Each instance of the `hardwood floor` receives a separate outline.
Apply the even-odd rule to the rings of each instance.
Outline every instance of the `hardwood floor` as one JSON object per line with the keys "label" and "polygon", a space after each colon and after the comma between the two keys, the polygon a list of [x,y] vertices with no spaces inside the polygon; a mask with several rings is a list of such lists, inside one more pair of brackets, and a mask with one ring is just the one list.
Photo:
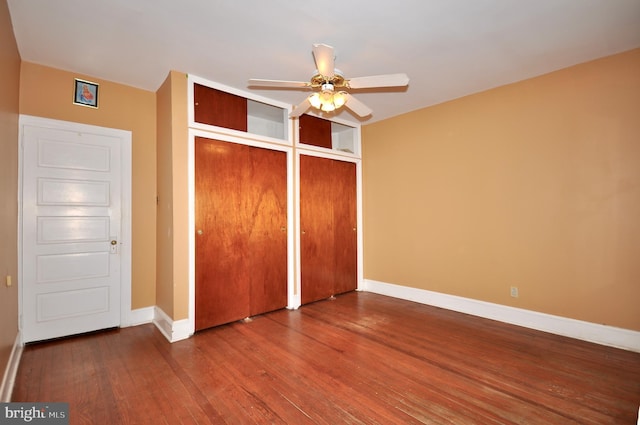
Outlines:
{"label": "hardwood floor", "polygon": [[201,332],[189,339],[170,345],[152,324],[25,346],[12,401],[70,402],[71,424],[461,424],[635,424],[640,400],[640,354],[583,342],[370,293],[351,293],[305,306],[296,311],[283,310]]}

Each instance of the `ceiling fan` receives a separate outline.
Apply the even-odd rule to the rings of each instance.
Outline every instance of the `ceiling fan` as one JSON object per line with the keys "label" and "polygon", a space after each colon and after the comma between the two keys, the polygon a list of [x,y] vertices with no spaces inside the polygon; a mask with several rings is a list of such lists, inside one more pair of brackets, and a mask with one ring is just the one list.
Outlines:
{"label": "ceiling fan", "polygon": [[360,117],[366,117],[372,113],[371,109],[351,95],[347,90],[352,89],[366,89],[382,87],[396,87],[407,86],[409,82],[408,76],[404,73],[359,77],[348,79],[339,70],[334,67],[334,48],[324,44],[313,44],[313,53],[316,69],[309,82],[258,79],[249,79],[249,86],[255,86],[296,89],[311,89],[315,91],[291,111],[290,118],[298,117],[305,113],[311,106],[324,112],[331,112],[343,106],[348,108]]}

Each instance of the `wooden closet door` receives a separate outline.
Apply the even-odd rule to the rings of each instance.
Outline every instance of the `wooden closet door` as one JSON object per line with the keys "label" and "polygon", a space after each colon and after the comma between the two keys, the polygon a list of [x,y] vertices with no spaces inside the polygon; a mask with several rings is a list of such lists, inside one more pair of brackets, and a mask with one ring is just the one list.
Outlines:
{"label": "wooden closet door", "polygon": [[286,306],[287,298],[287,262],[286,233],[280,229],[286,226],[286,153],[197,137],[195,143],[195,171],[196,249],[195,260],[196,290],[196,331]]}
{"label": "wooden closet door", "polygon": [[331,159],[300,155],[300,218],[301,294],[301,303],[305,304],[330,297],[333,293],[334,279],[334,269],[333,202],[334,194],[330,183],[331,179]]}
{"label": "wooden closet door", "polygon": [[331,121],[305,114],[303,114],[298,118],[299,128],[299,138],[301,143],[332,149]]}
{"label": "wooden closet door", "polygon": [[300,155],[300,205],[301,239],[300,253],[301,257],[301,300],[302,304],[324,299],[336,294],[355,290],[357,285],[357,240],[355,228],[357,224],[356,213],[356,164],[324,158]]}
{"label": "wooden closet door", "polygon": [[334,293],[338,294],[355,290],[357,286],[357,198],[356,164],[342,161],[334,161],[332,165],[332,185],[334,189],[333,215],[335,256],[335,272]]}
{"label": "wooden closet door", "polygon": [[248,189],[251,202],[246,211],[247,235],[249,249],[246,254],[250,265],[250,316],[256,315],[286,307],[287,301],[287,157],[285,152],[249,147],[251,154],[250,171],[248,176],[251,184]]}
{"label": "wooden closet door", "polygon": [[246,132],[248,127],[247,116],[247,99],[240,96],[211,88],[196,83],[194,86],[194,120],[197,122]]}

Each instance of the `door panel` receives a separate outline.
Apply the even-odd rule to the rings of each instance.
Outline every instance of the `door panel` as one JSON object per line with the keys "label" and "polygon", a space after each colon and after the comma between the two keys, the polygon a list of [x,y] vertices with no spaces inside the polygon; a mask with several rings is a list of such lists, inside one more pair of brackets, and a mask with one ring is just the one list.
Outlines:
{"label": "door panel", "polygon": [[252,201],[246,219],[251,225],[248,236],[248,258],[251,269],[250,280],[251,293],[250,302],[250,315],[255,315],[286,307],[287,301],[287,158],[285,152],[250,147],[251,157],[251,173],[249,177],[252,184],[248,191]]}
{"label": "door panel", "polygon": [[107,287],[91,288],[67,291],[63,293],[45,293],[37,295],[37,322],[44,322],[105,313],[109,310],[108,300],[109,296]]}
{"label": "door panel", "polygon": [[104,240],[109,238],[109,217],[37,217],[37,243],[88,242]]}
{"label": "door panel", "polygon": [[23,166],[22,291],[23,332],[25,342],[47,339],[117,326],[120,324],[120,260],[119,243],[121,220],[121,139],[112,136],[25,125],[23,133]]}
{"label": "door panel", "polygon": [[196,253],[195,257],[196,281],[196,331],[284,307],[287,302],[287,252],[286,227],[287,223],[286,212],[287,177],[286,153],[198,137],[195,142],[195,167]]}
{"label": "door panel", "polygon": [[218,90],[198,84],[194,84],[194,118],[196,122],[242,131],[246,132],[248,124],[247,119],[247,99],[236,95]]}
{"label": "door panel", "polygon": [[239,207],[242,202],[241,195],[245,178],[242,173],[245,151],[244,146],[200,138],[195,139],[195,176],[196,244],[195,267],[196,276],[195,311],[196,315],[195,328],[199,330],[248,317],[249,293],[247,269],[244,263],[244,254],[247,248],[243,238],[242,220],[239,219]]}
{"label": "door panel", "polygon": [[299,117],[299,138],[301,143],[331,149],[332,147],[331,121],[317,117],[305,114],[304,114]]}
{"label": "door panel", "polygon": [[330,184],[332,159],[321,158],[305,155],[300,155],[300,218],[301,292],[301,302],[304,304],[333,296],[334,274],[334,248],[332,222],[333,218],[333,189]]}
{"label": "door panel", "polygon": [[357,223],[356,174],[356,163],[333,161],[332,181],[335,197],[333,212],[335,255],[335,293],[337,294],[355,290],[357,286]]}

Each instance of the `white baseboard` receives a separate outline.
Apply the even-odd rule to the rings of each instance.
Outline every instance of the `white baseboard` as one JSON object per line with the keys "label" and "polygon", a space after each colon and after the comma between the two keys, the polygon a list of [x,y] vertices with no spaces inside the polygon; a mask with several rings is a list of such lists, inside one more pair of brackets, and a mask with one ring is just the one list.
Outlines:
{"label": "white baseboard", "polygon": [[153,322],[155,325],[162,333],[169,342],[173,343],[190,337],[193,333],[190,328],[188,319],[184,319],[176,321],[172,319],[160,308],[156,306],[154,309],[154,315]]}
{"label": "white baseboard", "polygon": [[365,279],[362,290],[370,292],[451,310],[555,334],[636,352],[640,352],[640,332],[582,321],[548,314],[446,294],[420,289]]}
{"label": "white baseboard", "polygon": [[155,308],[156,307],[153,306],[132,310],[131,311],[128,318],[128,323],[125,325],[120,326],[125,327],[134,326],[151,323],[153,322],[155,313]]}
{"label": "white baseboard", "polygon": [[20,332],[18,332],[6,367],[3,376],[2,382],[0,386],[0,402],[10,402],[15,381],[24,345],[22,343]]}

